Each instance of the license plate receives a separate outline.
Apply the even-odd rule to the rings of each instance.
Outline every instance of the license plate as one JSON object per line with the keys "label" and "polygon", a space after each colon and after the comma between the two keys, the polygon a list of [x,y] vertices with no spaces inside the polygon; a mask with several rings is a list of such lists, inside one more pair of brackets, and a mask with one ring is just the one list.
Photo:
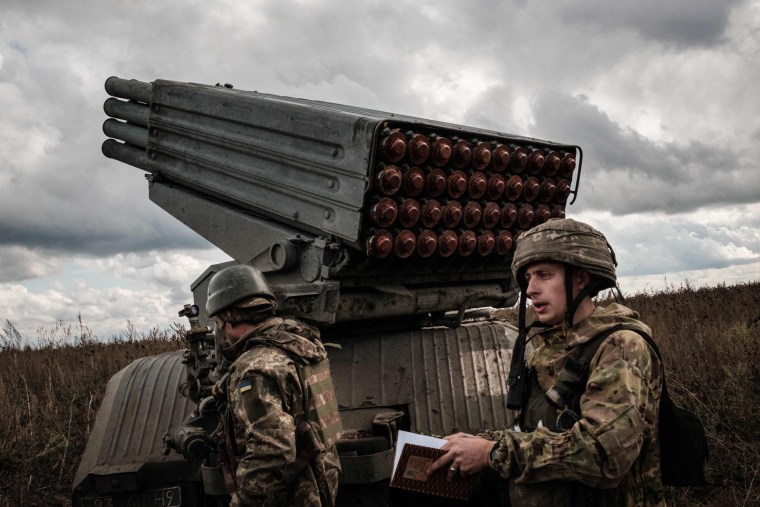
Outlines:
{"label": "license plate", "polygon": [[81,507],[181,507],[181,491],[179,486],[172,487],[145,491],[133,493],[109,496],[82,498]]}

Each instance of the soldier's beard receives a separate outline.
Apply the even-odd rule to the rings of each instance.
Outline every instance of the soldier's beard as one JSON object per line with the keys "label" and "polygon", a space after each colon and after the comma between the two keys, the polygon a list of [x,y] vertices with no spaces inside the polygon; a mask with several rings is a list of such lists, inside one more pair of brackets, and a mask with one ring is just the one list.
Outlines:
{"label": "soldier's beard", "polygon": [[215,322],[214,323],[213,334],[216,346],[218,350],[223,351],[227,348],[226,337],[224,332],[220,326]]}
{"label": "soldier's beard", "polygon": [[[214,335],[215,341],[222,355],[229,361],[233,361],[241,354],[245,347],[245,340],[239,339],[231,339],[224,330],[224,326],[220,327],[215,324],[214,329]],[[234,341],[234,344],[229,342]]]}

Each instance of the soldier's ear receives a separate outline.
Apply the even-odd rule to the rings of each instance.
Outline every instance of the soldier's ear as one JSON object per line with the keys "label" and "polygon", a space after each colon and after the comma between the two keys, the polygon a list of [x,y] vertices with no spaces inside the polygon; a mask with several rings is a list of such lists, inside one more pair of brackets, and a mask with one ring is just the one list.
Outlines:
{"label": "soldier's ear", "polygon": [[578,288],[582,290],[591,282],[591,275],[587,270],[583,269],[579,269],[574,272],[574,276],[576,279],[578,284]]}

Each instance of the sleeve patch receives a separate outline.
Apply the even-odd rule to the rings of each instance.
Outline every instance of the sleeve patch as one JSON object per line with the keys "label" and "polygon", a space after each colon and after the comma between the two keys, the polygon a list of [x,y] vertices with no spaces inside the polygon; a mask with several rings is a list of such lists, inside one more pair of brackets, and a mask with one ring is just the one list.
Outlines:
{"label": "sleeve patch", "polygon": [[242,394],[252,389],[253,388],[253,384],[252,380],[248,379],[244,380],[239,383],[239,393]]}

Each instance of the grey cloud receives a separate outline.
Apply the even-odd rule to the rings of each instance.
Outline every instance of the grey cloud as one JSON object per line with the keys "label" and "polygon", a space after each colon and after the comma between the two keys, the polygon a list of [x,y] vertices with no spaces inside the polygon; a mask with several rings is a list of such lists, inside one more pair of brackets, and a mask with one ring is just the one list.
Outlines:
{"label": "grey cloud", "polygon": [[[0,191],[0,245],[24,245],[35,248],[103,255],[126,251],[136,251],[171,247],[197,248],[207,246],[205,241],[154,205],[149,203],[147,184],[135,168],[98,159],[99,145],[89,146],[94,153],[77,155],[64,144],[62,148],[53,149],[41,162],[42,166],[50,165],[43,170],[23,168]],[[72,143],[80,151],[83,146]]]}
{"label": "grey cloud", "polygon": [[[641,213],[622,220],[614,216],[586,211],[573,215],[593,225],[603,232],[614,249],[619,262],[618,273],[622,276],[652,275],[692,270],[717,269],[754,263],[760,261],[760,242],[756,241],[754,245],[736,241],[742,235],[741,226],[727,227],[721,222],[716,224],[711,221],[720,214],[710,217],[703,213],[668,216],[657,213]],[[745,217],[757,205],[746,208],[738,217]]]}
{"label": "grey cloud", "polygon": [[583,2],[567,1],[560,3],[559,9],[561,18],[565,21],[585,28],[590,38],[594,37],[596,31],[613,31],[621,28],[635,31],[645,38],[681,47],[713,45],[721,40],[727,28],[731,11],[739,2],[735,0],[717,2],[713,0],[670,0],[665,2],[658,0],[625,0],[614,2],[602,0],[592,0]]}
{"label": "grey cloud", "polygon": [[33,248],[23,246],[7,245],[0,245],[0,258],[2,258],[2,262],[0,262],[0,283],[29,279],[49,275],[57,272],[58,268],[57,255],[46,255],[46,253]]}
{"label": "grey cloud", "polygon": [[520,129],[514,120],[512,106],[513,101],[516,97],[513,91],[507,86],[500,84],[489,87],[476,97],[466,112],[462,121],[468,125],[517,135]]}
{"label": "grey cloud", "polygon": [[655,143],[632,130],[623,128],[611,121],[607,115],[582,97],[574,97],[556,90],[547,90],[537,95],[534,106],[535,122],[534,133],[540,137],[579,144],[584,150],[582,186],[593,189],[591,193],[582,188],[581,192],[583,205],[599,209],[608,209],[614,214],[626,214],[644,210],[663,211],[670,213],[692,210],[706,205],[756,202],[760,197],[760,175],[754,166],[747,166],[743,159],[745,154],[733,146],[716,143],[708,145],[700,141],[691,141],[687,143]]}

